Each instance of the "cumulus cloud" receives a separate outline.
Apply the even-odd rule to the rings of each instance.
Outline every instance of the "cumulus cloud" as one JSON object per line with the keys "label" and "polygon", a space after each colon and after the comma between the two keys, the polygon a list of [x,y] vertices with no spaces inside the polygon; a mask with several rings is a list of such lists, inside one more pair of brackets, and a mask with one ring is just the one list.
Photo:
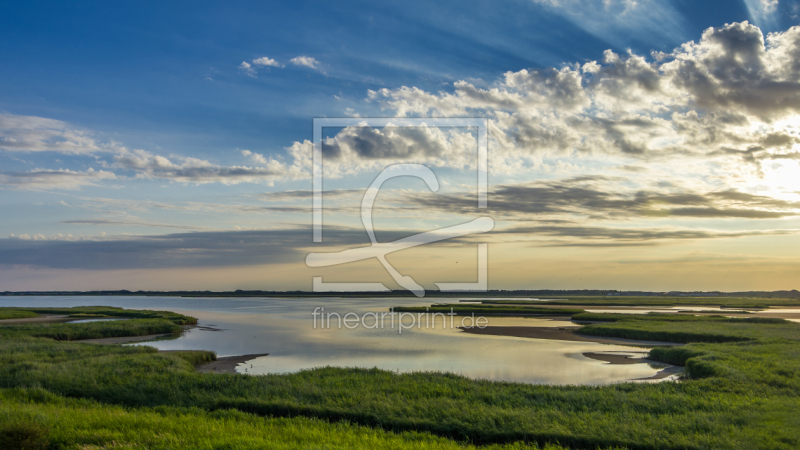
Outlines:
{"label": "cumulus cloud", "polygon": [[267,158],[260,154],[255,153],[248,150],[241,150],[242,155],[250,159],[257,164],[266,165],[270,163]]}
{"label": "cumulus cloud", "polygon": [[[508,73],[487,88],[464,81],[454,83],[452,92],[431,93],[412,86],[368,92],[368,99],[399,116],[484,116],[489,118],[491,169],[505,174],[535,169],[552,170],[541,158],[602,157],[612,166],[636,167],[632,160],[647,162],[650,169],[656,164],[673,164],[676,157],[699,162],[686,170],[689,176],[711,171],[710,163],[724,168],[728,178],[766,177],[765,162],[782,165],[784,172],[797,164],[800,134],[796,119],[800,106],[800,26],[765,37],[759,28],[745,22],[706,30],[698,42],[688,42],[669,53],[655,53],[650,56],[605,52],[602,60],[542,69],[525,69]],[[2,148],[83,152],[109,151],[116,153],[117,166],[139,171],[142,176],[188,182],[244,182],[283,176],[308,177],[312,144],[308,141],[296,142],[287,148],[284,162],[245,150],[241,152],[253,165],[226,167],[193,158],[167,158],[142,151],[99,145],[86,133],[77,132],[62,122],[5,115]],[[474,136],[467,132],[431,128],[391,128],[348,127],[324,142],[326,176],[336,177],[377,168],[385,163],[410,161],[464,168],[474,165]],[[297,56],[291,63],[319,70],[319,62],[308,56]],[[259,58],[252,64],[244,62],[242,68],[253,71],[257,60],[270,67],[275,60]]]}
{"label": "cumulus cloud", "polygon": [[254,65],[266,67],[282,67],[284,66],[274,59],[272,59],[265,56],[253,60],[252,62]]}
{"label": "cumulus cloud", "polygon": [[307,67],[322,72],[321,66],[319,62],[315,58],[307,56],[302,56],[302,55],[291,59],[290,62],[295,65]]}
{"label": "cumulus cloud", "polygon": [[239,69],[249,76],[254,77],[256,77],[256,71],[252,66],[251,64],[245,61],[244,61],[239,65]]}
{"label": "cumulus cloud", "polygon": [[389,125],[382,128],[374,128],[367,126],[349,126],[337,133],[335,137],[324,139],[322,143],[322,151],[325,162],[325,171],[332,176],[338,176],[356,171],[381,169],[388,164],[407,162],[411,160],[432,165],[465,168],[474,167],[476,163],[477,147],[476,137],[466,129],[445,129],[423,125],[412,127]]}
{"label": "cumulus cloud", "polygon": [[243,61],[239,66],[239,68],[242,72],[251,77],[256,78],[258,72],[257,67],[266,68],[274,67],[277,68],[281,68],[285,66],[274,59],[264,56],[254,59],[249,63],[247,61]]}
{"label": "cumulus cloud", "polygon": [[[656,52],[649,56],[606,51],[602,60],[565,65],[561,68],[527,69],[508,73],[487,88],[464,81],[454,83],[452,91],[430,92],[414,87],[370,91],[367,98],[403,117],[448,117],[483,116],[489,119],[493,168],[506,172],[529,169],[544,157],[601,157],[620,165],[630,165],[632,159],[655,164],[675,164],[674,158],[698,163],[686,169],[700,175],[722,165],[732,178],[765,176],[761,161],[791,160],[798,150],[800,99],[800,26],[764,37],[759,27],[743,22],[705,30],[698,42],[690,41],[668,53]],[[752,163],[742,167],[741,160]]]}
{"label": "cumulus cloud", "polygon": [[[599,170],[647,171],[649,178],[667,177],[673,182],[682,176],[704,186],[688,186],[691,192],[718,192],[763,184],[763,179],[797,169],[800,151],[800,62],[800,27],[764,36],[758,27],[745,22],[707,29],[697,42],[690,41],[667,53],[657,53],[647,56],[606,51],[600,60],[565,65],[558,68],[525,69],[508,73],[489,86],[459,80],[447,92],[430,92],[414,87],[370,91],[367,98],[398,116],[488,117],[492,172],[522,175],[532,169],[552,172],[577,170],[581,160],[601,161]],[[313,144],[309,141],[296,142],[285,149],[284,159],[241,149],[247,165],[227,166],[196,158],[164,156],[145,151],[97,143],[90,134],[49,119],[0,115],[0,149],[21,151],[59,151],[67,153],[109,153],[114,162],[109,168],[131,171],[135,176],[189,183],[236,183],[308,178]],[[323,142],[325,177],[337,177],[379,169],[396,162],[414,162],[469,169],[475,164],[475,136],[466,130],[425,127],[374,127],[348,127]],[[757,214],[721,204],[719,198],[696,209],[692,205],[672,208],[670,214],[694,217]],[[255,70],[255,66],[276,67],[277,61],[266,57],[242,63],[242,70]],[[291,63],[319,70],[319,62],[308,56],[297,56]],[[628,3],[605,2],[629,15],[641,7]],[[551,6],[568,7],[573,1],[550,2]],[[23,177],[5,174],[6,185]],[[774,210],[763,214],[784,215],[788,212]],[[545,161],[564,157],[571,163]]]}

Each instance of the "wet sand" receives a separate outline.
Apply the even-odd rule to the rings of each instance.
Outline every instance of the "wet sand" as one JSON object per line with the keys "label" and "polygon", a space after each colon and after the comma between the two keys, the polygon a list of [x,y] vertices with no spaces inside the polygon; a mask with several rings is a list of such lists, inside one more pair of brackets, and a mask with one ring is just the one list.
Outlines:
{"label": "wet sand", "polygon": [[516,326],[512,327],[496,326],[489,326],[482,329],[475,327],[467,327],[459,328],[464,332],[472,334],[516,337],[570,341],[593,342],[607,344],[613,344],[650,347],[679,346],[679,344],[668,342],[636,340],[617,338],[598,337],[581,335],[573,332],[581,326],[547,327],[528,327]]}
{"label": "wet sand", "polygon": [[604,361],[613,365],[621,364],[625,365],[630,364],[650,364],[662,366],[668,366],[650,377],[633,379],[633,381],[659,380],[678,375],[684,371],[683,367],[671,365],[657,361],[650,360],[646,358],[639,358],[629,354],[609,353],[587,352],[582,355],[595,360]]}
{"label": "wet sand", "polygon": [[269,354],[249,354],[251,355],[246,355],[223,357],[219,358],[215,361],[197,366],[197,371],[200,373],[221,373],[236,374],[236,367],[240,364],[263,356],[267,356]]}
{"label": "wet sand", "polygon": [[633,381],[661,380],[672,376],[676,376],[682,374],[685,368],[678,366],[670,366],[664,369],[663,369],[654,375],[650,377],[634,379]]}
{"label": "wet sand", "polygon": [[616,365],[622,364],[622,365],[646,363],[661,364],[660,363],[642,358],[632,356],[629,354],[601,353],[595,352],[587,352],[582,355],[595,360],[602,361]]}

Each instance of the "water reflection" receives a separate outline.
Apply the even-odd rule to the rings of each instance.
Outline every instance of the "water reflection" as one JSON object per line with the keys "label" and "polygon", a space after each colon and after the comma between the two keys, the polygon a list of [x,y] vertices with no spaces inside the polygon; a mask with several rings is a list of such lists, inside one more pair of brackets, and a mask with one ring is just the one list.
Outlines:
{"label": "water reflection", "polygon": [[[220,356],[269,353],[269,355],[241,365],[237,370],[250,374],[283,373],[324,366],[332,366],[377,368],[402,372],[417,371],[447,371],[475,378],[549,384],[599,384],[651,377],[660,369],[646,364],[614,365],[584,357],[584,352],[639,351],[643,349],[626,346],[469,334],[447,327],[407,329],[400,335],[397,329],[379,329],[313,328],[312,317],[313,308],[323,307],[330,312],[362,314],[369,311],[382,312],[397,304],[425,306],[435,302],[430,299],[324,299],[125,297],[26,297],[0,299],[0,306],[57,306],[104,305],[128,308],[169,310],[197,317],[200,324],[177,339],[150,342],[146,344],[165,350],[213,349]],[[491,326],[563,326],[569,322],[529,318],[508,318],[488,317]]]}

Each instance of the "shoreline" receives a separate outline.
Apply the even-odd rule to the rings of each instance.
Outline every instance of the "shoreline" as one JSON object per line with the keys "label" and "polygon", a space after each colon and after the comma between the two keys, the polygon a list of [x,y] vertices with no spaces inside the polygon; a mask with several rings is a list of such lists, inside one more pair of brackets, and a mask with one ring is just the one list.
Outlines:
{"label": "shoreline", "polygon": [[663,366],[667,366],[650,377],[632,379],[631,381],[641,381],[660,380],[681,374],[685,369],[681,366],[674,365],[648,359],[645,357],[641,358],[632,356],[628,354],[597,352],[586,352],[582,355],[593,360],[602,361],[614,365],[645,364]]}
{"label": "shoreline", "polygon": [[248,362],[259,357],[268,356],[268,352],[263,354],[253,354],[233,356],[220,357],[215,361],[199,365],[196,369],[198,373],[234,374],[238,374],[235,369],[239,364]]}

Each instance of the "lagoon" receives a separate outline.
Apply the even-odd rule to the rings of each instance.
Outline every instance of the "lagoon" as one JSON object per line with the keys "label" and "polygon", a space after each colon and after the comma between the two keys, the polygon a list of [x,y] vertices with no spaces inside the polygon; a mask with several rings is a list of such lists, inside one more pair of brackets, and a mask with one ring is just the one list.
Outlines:
{"label": "lagoon", "polygon": [[[606,384],[650,377],[666,366],[643,364],[614,365],[586,357],[583,353],[619,352],[643,355],[648,349],[619,345],[469,334],[450,327],[443,328],[439,321],[436,328],[416,327],[399,332],[398,327],[348,329],[334,324],[328,329],[314,323],[312,312],[321,308],[342,315],[387,312],[391,306],[428,306],[438,299],[387,298],[211,298],[113,296],[33,296],[0,298],[0,306],[60,307],[105,305],[134,309],[153,309],[173,311],[199,318],[198,326],[189,329],[176,339],[151,341],[144,344],[164,350],[213,350],[220,356],[255,354],[270,354],[239,365],[237,372],[249,374],[285,373],[325,366],[377,368],[401,372],[426,371],[450,372],[473,378],[541,384]],[[490,326],[565,326],[570,322],[549,319],[487,317]]]}

